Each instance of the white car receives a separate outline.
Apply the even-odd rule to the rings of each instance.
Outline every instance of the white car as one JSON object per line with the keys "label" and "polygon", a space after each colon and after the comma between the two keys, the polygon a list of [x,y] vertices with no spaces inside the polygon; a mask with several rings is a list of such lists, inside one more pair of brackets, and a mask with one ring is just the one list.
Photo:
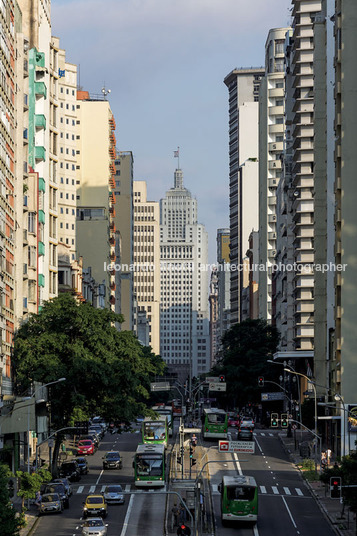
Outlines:
{"label": "white car", "polygon": [[121,485],[108,485],[105,489],[103,493],[104,498],[108,505],[109,504],[124,504],[125,501],[123,492]]}
{"label": "white car", "polygon": [[251,417],[242,417],[240,424],[240,428],[249,428],[254,429],[255,426],[254,421]]}
{"label": "white car", "polygon": [[82,536],[107,536],[107,530],[108,524],[104,524],[104,522],[102,518],[90,518],[83,523],[82,528]]}

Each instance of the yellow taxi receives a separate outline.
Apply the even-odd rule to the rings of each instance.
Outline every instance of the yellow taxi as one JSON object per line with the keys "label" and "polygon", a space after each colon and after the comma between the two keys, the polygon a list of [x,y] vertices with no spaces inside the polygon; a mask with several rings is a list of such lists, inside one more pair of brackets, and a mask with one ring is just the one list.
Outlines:
{"label": "yellow taxi", "polygon": [[83,519],[91,515],[104,518],[107,516],[107,503],[102,495],[88,495],[83,505]]}

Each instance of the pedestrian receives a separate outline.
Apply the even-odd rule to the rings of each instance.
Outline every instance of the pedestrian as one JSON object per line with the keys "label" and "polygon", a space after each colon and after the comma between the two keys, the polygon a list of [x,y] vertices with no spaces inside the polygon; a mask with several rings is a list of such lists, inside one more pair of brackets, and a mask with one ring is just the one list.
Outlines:
{"label": "pedestrian", "polygon": [[193,448],[195,449],[197,445],[197,437],[194,433],[191,438],[191,443]]}
{"label": "pedestrian", "polygon": [[321,468],[324,469],[326,468],[327,464],[327,457],[326,452],[322,452],[321,455]]}
{"label": "pedestrian", "polygon": [[174,503],[174,505],[171,511],[172,511],[173,516],[174,520],[174,527],[177,527],[179,524],[179,518],[181,509],[177,506],[177,503]]}
{"label": "pedestrian", "polygon": [[327,460],[327,465],[329,466],[331,460],[332,452],[330,448],[328,448],[326,452]]}
{"label": "pedestrian", "polygon": [[[179,524],[185,524],[186,518],[186,511],[185,507],[180,504],[179,509],[180,509],[179,518]],[[186,505],[186,501],[184,498],[182,499],[185,503]]]}
{"label": "pedestrian", "polygon": [[40,510],[42,497],[40,491],[37,491],[36,493],[35,500],[35,504],[38,508],[38,510]]}

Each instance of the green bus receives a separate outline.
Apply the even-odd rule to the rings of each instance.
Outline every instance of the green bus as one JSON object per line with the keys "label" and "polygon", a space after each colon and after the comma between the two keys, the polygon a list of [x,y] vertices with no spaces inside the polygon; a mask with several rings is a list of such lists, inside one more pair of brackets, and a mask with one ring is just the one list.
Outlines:
{"label": "green bus", "polygon": [[258,490],[256,482],[254,478],[250,476],[239,475],[241,476],[223,476],[222,484],[219,484],[218,489],[221,494],[221,514],[222,524],[225,525],[229,521],[249,521],[256,524],[258,515]]}
{"label": "green bus", "polygon": [[147,416],[144,420],[142,424],[142,442],[145,444],[163,444],[166,448],[168,444],[168,428],[166,416],[161,417],[163,418],[153,419]]}
{"label": "green bus", "polygon": [[158,414],[164,416],[166,416],[167,420],[169,436],[171,437],[173,434],[173,411],[171,406],[157,405],[158,406],[153,406],[152,409],[154,411]]}
{"label": "green bus", "polygon": [[202,417],[203,431],[203,438],[206,439],[210,438],[225,439],[227,438],[228,428],[228,414],[224,410],[215,408],[204,408]]}
{"label": "green bus", "polygon": [[141,444],[137,448],[134,458],[133,465],[134,469],[135,487],[160,487],[165,486],[166,465],[165,464],[165,449],[164,445],[154,445]]}

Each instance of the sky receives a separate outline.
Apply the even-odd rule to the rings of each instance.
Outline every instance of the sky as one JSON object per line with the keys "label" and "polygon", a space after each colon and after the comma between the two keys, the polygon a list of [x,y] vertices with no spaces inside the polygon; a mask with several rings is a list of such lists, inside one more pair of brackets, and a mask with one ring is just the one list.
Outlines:
{"label": "sky", "polygon": [[177,162],[173,152],[180,146],[180,166],[184,174],[184,184],[198,200],[198,221],[205,225],[209,238],[209,263],[216,262],[216,230],[229,225],[228,90],[222,80],[234,69],[241,67],[259,67],[264,65],[265,43],[269,29],[289,26],[291,22],[291,0],[51,0],[52,35],[60,38],[60,47],[66,50],[66,61],[79,65],[81,87],[91,93],[100,94],[103,86],[111,90],[108,99],[116,121],[117,148],[122,151],[132,151],[134,156],[134,180],[147,180],[148,200],[159,201],[172,186]]}

